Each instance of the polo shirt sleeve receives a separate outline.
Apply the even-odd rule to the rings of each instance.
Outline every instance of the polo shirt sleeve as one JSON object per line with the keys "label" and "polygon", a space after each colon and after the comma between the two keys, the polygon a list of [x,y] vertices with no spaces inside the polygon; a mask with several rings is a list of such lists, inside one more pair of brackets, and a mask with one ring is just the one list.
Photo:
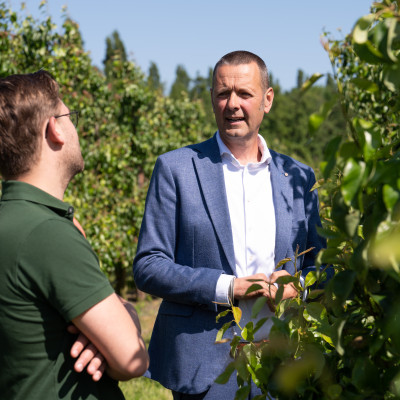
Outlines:
{"label": "polo shirt sleeve", "polygon": [[21,244],[18,275],[18,283],[26,296],[38,294],[43,301],[51,303],[63,317],[68,322],[81,314],[113,293],[114,291],[108,280],[100,269],[98,259],[87,240],[79,233],[70,220],[51,219],[43,222],[32,231]]}

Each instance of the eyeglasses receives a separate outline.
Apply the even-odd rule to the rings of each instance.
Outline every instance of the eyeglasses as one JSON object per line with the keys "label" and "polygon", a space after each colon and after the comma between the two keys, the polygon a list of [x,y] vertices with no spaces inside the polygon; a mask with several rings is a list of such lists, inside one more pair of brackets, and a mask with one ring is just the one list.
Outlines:
{"label": "eyeglasses", "polygon": [[75,127],[77,127],[79,118],[79,111],[70,111],[69,113],[53,117],[56,118],[56,119],[61,117],[68,116],[69,116],[71,121]]}

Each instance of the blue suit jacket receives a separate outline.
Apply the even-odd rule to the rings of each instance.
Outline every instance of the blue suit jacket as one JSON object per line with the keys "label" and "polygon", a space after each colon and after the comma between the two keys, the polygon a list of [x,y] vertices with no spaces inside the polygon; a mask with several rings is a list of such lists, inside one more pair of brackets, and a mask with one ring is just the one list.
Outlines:
{"label": "blue suit jacket", "polygon": [[[155,324],[149,348],[150,358],[149,372],[151,377],[170,389],[186,393],[200,393],[208,389],[215,379],[222,371],[229,359],[229,344],[214,344],[217,332],[224,321],[216,324],[216,316],[219,310],[214,302],[217,280],[222,273],[235,274],[235,261],[232,235],[221,158],[215,136],[205,142],[176,150],[160,156],[156,163],[150,185],[133,270],[136,284],[139,289],[156,296],[163,298]],[[303,250],[314,247],[314,251],[308,253],[299,260],[298,267],[306,273],[314,264],[315,256],[325,243],[317,234],[315,225],[320,225],[317,192],[309,192],[316,181],[312,169],[289,157],[271,151],[272,160],[270,166],[276,221],[275,263],[286,257],[293,257],[297,245]],[[294,273],[293,263],[287,263],[282,267],[290,273]]]}

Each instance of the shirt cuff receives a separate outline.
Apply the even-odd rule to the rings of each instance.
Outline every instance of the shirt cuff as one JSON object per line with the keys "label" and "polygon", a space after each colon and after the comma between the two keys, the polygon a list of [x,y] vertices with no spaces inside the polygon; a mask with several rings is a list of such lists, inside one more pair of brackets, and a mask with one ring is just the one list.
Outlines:
{"label": "shirt cuff", "polygon": [[215,302],[220,303],[226,304],[227,306],[231,305],[229,303],[228,292],[230,283],[233,278],[236,278],[233,275],[221,274],[217,282],[216,289],[215,298]]}

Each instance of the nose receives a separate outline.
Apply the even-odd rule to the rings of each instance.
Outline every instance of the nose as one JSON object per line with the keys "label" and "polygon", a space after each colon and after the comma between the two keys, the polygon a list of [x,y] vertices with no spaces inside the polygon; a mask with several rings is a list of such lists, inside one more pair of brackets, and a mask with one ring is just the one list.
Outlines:
{"label": "nose", "polygon": [[239,107],[239,98],[236,94],[235,92],[231,92],[229,97],[228,100],[227,104],[228,108],[232,110],[240,108]]}

